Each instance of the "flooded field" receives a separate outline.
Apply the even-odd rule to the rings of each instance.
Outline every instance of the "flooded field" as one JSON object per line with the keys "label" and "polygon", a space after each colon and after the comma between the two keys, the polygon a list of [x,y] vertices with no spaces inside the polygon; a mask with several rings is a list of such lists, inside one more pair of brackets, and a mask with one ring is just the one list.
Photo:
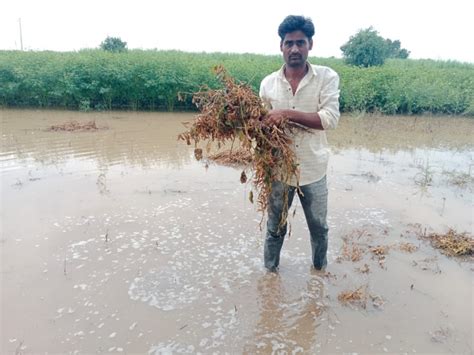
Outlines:
{"label": "flooded field", "polygon": [[[446,353],[467,354],[473,352],[473,259],[446,257],[419,235],[446,231],[450,228],[472,235],[474,184],[474,120],[460,117],[388,117],[342,116],[339,128],[328,135],[333,151],[328,172],[329,202],[329,265],[325,275],[311,271],[309,237],[301,207],[296,202],[296,213],[290,220],[293,234],[284,243],[279,275],[266,273],[262,264],[264,230],[260,230],[261,215],[247,198],[251,185],[239,183],[240,170],[193,159],[193,149],[175,139],[183,129],[182,122],[193,118],[193,114],[115,112],[87,113],[60,111],[1,110],[1,271],[1,311],[0,352],[13,354],[52,353],[243,353],[247,354],[348,353]],[[95,120],[98,130],[68,132],[47,130],[72,120],[80,122]]]}

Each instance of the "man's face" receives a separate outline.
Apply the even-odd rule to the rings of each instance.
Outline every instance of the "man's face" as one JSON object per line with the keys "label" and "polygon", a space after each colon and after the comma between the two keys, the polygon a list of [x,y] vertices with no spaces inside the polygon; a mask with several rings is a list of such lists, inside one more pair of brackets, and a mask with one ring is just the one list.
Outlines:
{"label": "man's face", "polygon": [[280,48],[283,54],[284,60],[286,64],[290,67],[295,68],[301,67],[305,65],[308,55],[309,50],[311,50],[313,45],[312,39],[308,39],[303,32],[298,30],[290,33],[286,34],[282,42],[281,40]]}

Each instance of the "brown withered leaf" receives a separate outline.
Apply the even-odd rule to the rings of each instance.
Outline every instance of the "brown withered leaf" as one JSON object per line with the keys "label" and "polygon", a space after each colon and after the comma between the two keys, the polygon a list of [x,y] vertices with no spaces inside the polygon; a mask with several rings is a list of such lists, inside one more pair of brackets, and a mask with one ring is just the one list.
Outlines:
{"label": "brown withered leaf", "polygon": [[196,160],[200,161],[202,159],[203,155],[203,150],[200,148],[196,148],[194,151],[194,153]]}
{"label": "brown withered leaf", "polygon": [[247,181],[247,176],[245,172],[246,171],[242,171],[240,178],[240,182],[243,184],[245,184]]}

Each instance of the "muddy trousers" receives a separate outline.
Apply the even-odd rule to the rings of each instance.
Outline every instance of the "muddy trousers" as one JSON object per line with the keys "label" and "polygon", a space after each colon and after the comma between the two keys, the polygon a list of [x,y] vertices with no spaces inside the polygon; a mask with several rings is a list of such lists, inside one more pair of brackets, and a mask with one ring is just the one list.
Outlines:
{"label": "muddy trousers", "polygon": [[[300,187],[301,194],[296,188],[277,181],[272,184],[272,190],[270,195],[267,209],[268,215],[267,228],[264,249],[264,261],[265,267],[271,271],[275,271],[279,264],[281,250],[287,230],[287,223],[280,225],[281,217],[283,212],[287,213],[291,205],[296,191],[300,199],[309,229],[312,252],[312,262],[314,267],[319,270],[324,268],[327,264],[328,233],[327,218],[327,206],[328,194],[326,176],[316,182],[306,185]],[[288,190],[288,202],[286,206],[284,199],[285,190]]]}

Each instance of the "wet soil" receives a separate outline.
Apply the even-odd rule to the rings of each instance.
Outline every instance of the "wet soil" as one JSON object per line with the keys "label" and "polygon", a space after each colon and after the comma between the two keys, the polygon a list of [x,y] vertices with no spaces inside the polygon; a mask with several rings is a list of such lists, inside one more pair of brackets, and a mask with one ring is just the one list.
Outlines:
{"label": "wet soil", "polygon": [[[112,112],[88,113],[61,111],[1,110],[1,207],[0,268],[1,304],[0,353],[46,353],[304,353],[473,353],[473,259],[448,258],[419,236],[420,231],[444,232],[451,228],[473,234],[474,160],[474,120],[460,117],[393,117],[348,115],[341,118],[339,127],[327,135],[333,151],[328,172],[330,236],[327,273],[317,273],[310,268],[310,244],[302,209],[296,201],[296,214],[290,218],[292,233],[284,243],[279,274],[266,273],[262,264],[264,230],[260,229],[261,215],[248,200],[251,184],[240,184],[240,170],[194,159],[193,149],[176,140],[184,129],[180,122],[192,119],[192,114]],[[104,129],[94,131],[52,132],[47,128],[70,121],[93,122]],[[358,302],[341,302],[341,294],[363,289],[366,298]]]}

